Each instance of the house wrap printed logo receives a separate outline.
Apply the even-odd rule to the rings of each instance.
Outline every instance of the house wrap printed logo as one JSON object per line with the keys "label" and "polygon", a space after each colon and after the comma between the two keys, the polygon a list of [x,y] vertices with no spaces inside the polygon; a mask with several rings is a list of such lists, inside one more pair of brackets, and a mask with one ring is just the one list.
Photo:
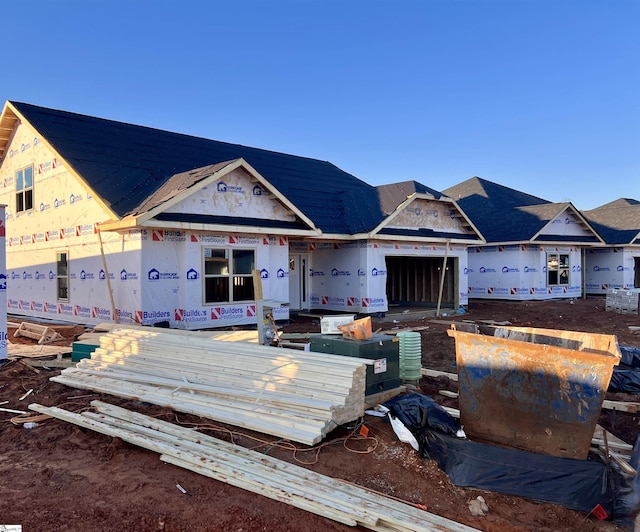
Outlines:
{"label": "house wrap printed logo", "polygon": [[186,235],[184,232],[178,231],[152,230],[152,241],[155,241],[159,242],[163,241],[170,242],[181,242],[186,241]]}
{"label": "house wrap printed logo", "polygon": [[83,281],[88,280],[92,280],[94,279],[94,275],[92,272],[88,272],[83,269],[80,273],[80,279]]}
{"label": "house wrap printed logo", "polygon": [[362,298],[361,303],[362,308],[379,308],[384,307],[385,302],[383,298]]}
{"label": "house wrap printed logo", "polygon": [[200,322],[204,322],[208,320],[207,310],[196,310],[176,309],[174,313],[174,320],[186,323]]}
{"label": "house wrap printed logo", "polygon": [[156,310],[152,311],[140,311],[141,323],[148,323],[154,321],[162,321],[171,319],[171,312],[167,310]]}
{"label": "house wrap printed logo", "polygon": [[495,268],[492,268],[480,267],[479,272],[480,273],[482,274],[487,273],[494,273],[496,272]]}
{"label": "house wrap printed logo", "polygon": [[137,280],[138,278],[137,273],[131,272],[127,272],[126,269],[122,269],[120,273],[120,281]]}
{"label": "house wrap printed logo", "polygon": [[79,317],[91,317],[91,313],[92,311],[90,307],[88,307],[80,305],[74,305],[74,308],[73,315]]}
{"label": "house wrap printed logo", "polygon": [[74,315],[74,309],[72,305],[64,303],[58,303],[58,314],[71,316]]}
{"label": "house wrap printed logo", "polygon": [[289,272],[281,268],[279,268],[276,273],[276,277],[281,279],[284,278],[288,278],[289,274]]}
{"label": "house wrap printed logo", "polygon": [[372,268],[371,275],[374,277],[379,276],[383,276],[387,275],[387,270],[378,270],[376,267]]}
{"label": "house wrap printed logo", "polygon": [[216,188],[217,192],[222,193],[244,193],[242,186],[228,185],[222,181],[220,181],[219,183],[218,181]]}
{"label": "house wrap printed logo", "polygon": [[211,307],[211,319],[216,321],[233,320],[241,319],[245,317],[245,307],[237,306],[231,307]]}
{"label": "house wrap printed logo", "polygon": [[311,273],[309,273],[311,277],[324,276],[326,276],[325,275],[324,271],[311,269],[308,271]]}
{"label": "house wrap printed logo", "polygon": [[331,275],[332,277],[343,276],[350,276],[351,274],[351,272],[350,271],[342,270],[338,270],[337,268],[333,268],[331,271]]}
{"label": "house wrap printed logo", "polygon": [[108,320],[110,321],[112,318],[112,313],[110,309],[101,308],[101,307],[94,306],[91,310],[91,318],[95,319]]}
{"label": "house wrap printed logo", "polygon": [[336,305],[345,306],[346,302],[345,298],[340,297],[328,296],[322,296],[322,304],[325,305]]}
{"label": "house wrap printed logo", "polygon": [[116,309],[116,315],[118,320],[127,320],[133,322],[134,320],[134,316],[133,312],[127,310],[121,309]]}
{"label": "house wrap printed logo", "polygon": [[501,271],[503,273],[519,273],[519,268],[512,268],[505,266],[504,266]]}
{"label": "house wrap printed logo", "polygon": [[179,279],[179,274],[176,272],[161,272],[155,268],[153,268],[148,271],[148,281],[157,281],[169,279]]}

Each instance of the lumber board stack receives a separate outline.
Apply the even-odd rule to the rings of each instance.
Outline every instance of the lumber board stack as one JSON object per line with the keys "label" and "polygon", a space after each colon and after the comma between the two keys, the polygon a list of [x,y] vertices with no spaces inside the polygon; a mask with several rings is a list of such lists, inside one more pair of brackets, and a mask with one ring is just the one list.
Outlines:
{"label": "lumber board stack", "polygon": [[70,386],[147,402],[310,445],[320,442],[330,430],[364,415],[364,402],[366,383],[366,367],[372,360],[309,352],[236,342],[216,341],[196,335],[174,334],[169,332],[134,328],[116,329],[100,338],[100,345],[89,359],[83,359],[73,368],[67,368],[51,380]]}
{"label": "lumber board stack", "polygon": [[31,404],[30,409],[128,442],[159,453],[163,461],[296,507],[350,526],[361,526],[372,530],[392,532],[431,531],[470,532],[474,529],[350,483],[319,474],[312,471],[186,428],[98,401],[92,401],[92,405],[98,412],[73,413],[60,408]]}

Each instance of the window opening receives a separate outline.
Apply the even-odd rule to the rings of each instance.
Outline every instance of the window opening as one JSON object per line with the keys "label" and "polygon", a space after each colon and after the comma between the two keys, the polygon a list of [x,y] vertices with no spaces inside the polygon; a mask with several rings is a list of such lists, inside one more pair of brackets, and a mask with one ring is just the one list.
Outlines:
{"label": "window opening", "polygon": [[255,268],[255,251],[250,249],[204,248],[204,304],[250,301],[254,299],[254,289],[252,272]]}
{"label": "window opening", "polygon": [[33,166],[28,166],[16,172],[16,176],[15,180],[16,186],[16,212],[22,212],[30,210],[33,208]]}
{"label": "window opening", "polygon": [[57,298],[60,300],[68,301],[69,284],[68,265],[68,256],[67,252],[57,252],[57,256],[56,263],[57,263],[56,274]]}
{"label": "window opening", "polygon": [[547,286],[560,286],[569,285],[570,279],[570,265],[569,254],[555,253],[547,253]]}

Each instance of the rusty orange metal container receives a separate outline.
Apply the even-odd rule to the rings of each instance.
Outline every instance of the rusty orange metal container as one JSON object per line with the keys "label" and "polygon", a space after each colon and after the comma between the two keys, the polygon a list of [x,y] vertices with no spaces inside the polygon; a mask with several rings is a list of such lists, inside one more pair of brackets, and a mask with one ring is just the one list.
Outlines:
{"label": "rusty orange metal container", "polygon": [[459,331],[454,324],[447,334],[455,338],[459,391],[460,421],[469,437],[554,456],[586,459],[614,367],[621,358],[616,336],[537,328],[501,327],[493,329],[493,335]]}

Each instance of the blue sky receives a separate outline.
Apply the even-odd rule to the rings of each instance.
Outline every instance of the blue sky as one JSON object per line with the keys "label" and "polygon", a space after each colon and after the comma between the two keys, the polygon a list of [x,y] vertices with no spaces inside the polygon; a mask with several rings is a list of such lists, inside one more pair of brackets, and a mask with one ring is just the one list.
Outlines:
{"label": "blue sky", "polygon": [[0,99],[18,101],[326,160],[374,185],[413,179],[441,191],[475,175],[555,202],[572,201],[577,208],[587,210],[624,196],[640,200],[640,8],[639,0],[297,0],[173,1],[153,0],[34,0],[2,3]]}

